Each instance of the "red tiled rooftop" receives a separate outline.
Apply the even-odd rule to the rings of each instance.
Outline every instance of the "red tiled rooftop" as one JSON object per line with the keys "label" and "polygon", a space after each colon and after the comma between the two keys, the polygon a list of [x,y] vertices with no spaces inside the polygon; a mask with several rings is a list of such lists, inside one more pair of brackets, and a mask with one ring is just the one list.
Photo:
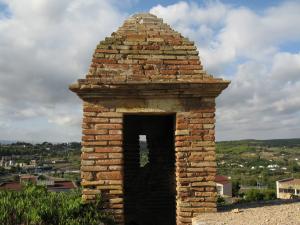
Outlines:
{"label": "red tiled rooftop", "polygon": [[280,180],[278,182],[287,184],[292,185],[300,185],[300,179],[294,178],[290,178],[286,179]]}
{"label": "red tiled rooftop", "polygon": [[217,183],[224,184],[229,183],[229,178],[225,176],[219,175],[218,174],[215,178],[215,182]]}
{"label": "red tiled rooftop", "polygon": [[[71,181],[55,181],[54,185],[52,186],[47,186],[47,189],[51,191],[51,190],[54,191],[62,190],[75,189],[76,187],[76,185]],[[0,190],[11,190],[18,191],[22,190],[22,184],[18,182],[5,182],[7,183],[0,184]]]}
{"label": "red tiled rooftop", "polygon": [[30,175],[20,175],[20,178],[25,179],[34,179],[32,178],[36,179],[37,177],[38,176]]}
{"label": "red tiled rooftop", "polygon": [[6,182],[8,183],[4,183],[0,185],[0,190],[13,190],[18,191],[22,190],[22,185],[18,182]]}
{"label": "red tiled rooftop", "polygon": [[54,185],[53,186],[49,186],[47,187],[49,191],[50,190],[51,191],[62,190],[75,189],[76,187],[76,185],[71,181],[55,181]]}

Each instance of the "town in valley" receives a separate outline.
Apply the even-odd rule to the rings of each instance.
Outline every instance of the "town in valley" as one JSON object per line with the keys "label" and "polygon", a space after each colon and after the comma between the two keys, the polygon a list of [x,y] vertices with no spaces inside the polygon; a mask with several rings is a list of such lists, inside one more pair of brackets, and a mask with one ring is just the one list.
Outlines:
{"label": "town in valley", "polygon": [[[260,192],[268,191],[273,193],[273,197],[281,198],[285,199],[300,196],[300,139],[279,139],[275,140],[256,140],[222,141],[216,143],[217,169],[216,184],[219,196],[224,198],[229,202],[233,202],[238,199],[242,199],[249,190],[256,190]],[[2,142],[0,146],[0,190],[20,190],[23,184],[30,182],[39,185],[45,186],[51,191],[71,191],[69,190],[80,188],[80,162],[81,146],[79,142],[63,143],[52,143],[46,142],[33,144],[25,142]],[[140,141],[140,161],[141,166],[145,166],[148,160],[146,142]]]}

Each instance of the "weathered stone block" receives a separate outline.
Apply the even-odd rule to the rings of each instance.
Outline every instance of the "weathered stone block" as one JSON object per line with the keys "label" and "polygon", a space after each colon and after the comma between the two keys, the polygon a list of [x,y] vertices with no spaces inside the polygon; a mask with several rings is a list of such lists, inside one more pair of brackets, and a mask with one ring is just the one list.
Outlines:
{"label": "weathered stone block", "polygon": [[122,173],[119,171],[112,171],[108,172],[98,172],[96,176],[97,176],[97,179],[102,180],[118,180],[122,179]]}
{"label": "weathered stone block", "polygon": [[189,135],[190,134],[190,130],[186,129],[188,130],[177,130],[175,131],[175,135],[179,135],[177,136],[182,135]]}
{"label": "weathered stone block", "polygon": [[83,152],[93,152],[94,150],[94,148],[90,147],[82,147],[81,150]]}

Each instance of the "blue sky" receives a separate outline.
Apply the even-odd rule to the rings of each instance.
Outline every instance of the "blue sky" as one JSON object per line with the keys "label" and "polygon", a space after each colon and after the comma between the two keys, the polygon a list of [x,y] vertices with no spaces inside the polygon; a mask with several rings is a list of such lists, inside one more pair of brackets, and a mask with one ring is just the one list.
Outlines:
{"label": "blue sky", "polygon": [[[247,7],[254,10],[258,11],[262,10],[267,7],[274,6],[275,6],[281,3],[283,1],[277,0],[264,0],[266,1],[258,0],[250,0],[252,1],[246,0],[241,0],[237,1],[233,0],[224,0],[223,3],[231,5],[234,7]],[[136,0],[138,1],[131,1],[130,3],[130,7],[129,12],[134,13],[134,12],[145,11],[149,11],[149,9],[157,5],[167,6],[170,5],[178,3],[180,1],[170,0],[162,1],[158,0],[146,1]],[[208,1],[203,0],[199,1],[186,1],[189,2],[193,2],[198,4],[199,5],[205,5]]]}
{"label": "blue sky", "polygon": [[119,1],[91,0],[0,0],[0,140],[50,141],[79,141],[81,134],[81,100],[68,90],[68,85],[87,72],[93,51],[98,42],[108,36],[120,26],[127,17],[136,12],[148,11],[162,18],[175,29],[195,42],[199,50],[201,61],[208,73],[231,80],[231,85],[217,100],[217,124],[216,128],[217,140],[227,140],[253,138],[261,139],[274,138],[293,138],[300,137],[300,78],[300,31],[299,27],[300,15],[300,1],[261,1],[257,0],[251,1],[216,0],[206,1],[151,1],[129,0]]}

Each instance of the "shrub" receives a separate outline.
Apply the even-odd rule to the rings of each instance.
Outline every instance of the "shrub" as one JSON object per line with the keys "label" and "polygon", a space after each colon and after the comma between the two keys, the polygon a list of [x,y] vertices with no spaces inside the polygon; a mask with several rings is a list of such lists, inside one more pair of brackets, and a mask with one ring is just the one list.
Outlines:
{"label": "shrub", "polygon": [[276,195],[275,191],[271,190],[263,190],[251,189],[245,193],[244,198],[247,201],[260,201],[265,200],[263,201],[272,200],[276,199]]}
{"label": "shrub", "polygon": [[217,200],[217,204],[218,206],[222,206],[226,204],[224,203],[226,203],[224,198],[220,196],[218,196]]}
{"label": "shrub", "polygon": [[240,182],[235,180],[236,181],[232,181],[232,194],[235,198],[236,197],[239,195],[240,186]]}
{"label": "shrub", "polygon": [[263,200],[264,196],[263,193],[258,190],[254,189],[252,189],[248,191],[244,194],[246,195],[244,196],[246,201],[259,201]]}
{"label": "shrub", "polygon": [[276,195],[275,191],[271,190],[265,190],[264,193],[264,200],[272,200],[276,199]]}
{"label": "shrub", "polygon": [[291,194],[290,199],[299,199],[299,196],[294,194]]}
{"label": "shrub", "polygon": [[81,201],[81,196],[80,191],[55,193],[53,192],[48,192],[46,188],[29,185],[19,192],[11,191],[0,191],[0,224],[13,225],[29,224],[32,225],[81,225],[85,224],[94,225],[98,225],[102,222],[108,225],[114,224],[111,216],[103,210],[103,203],[100,197],[93,203],[83,204]]}

